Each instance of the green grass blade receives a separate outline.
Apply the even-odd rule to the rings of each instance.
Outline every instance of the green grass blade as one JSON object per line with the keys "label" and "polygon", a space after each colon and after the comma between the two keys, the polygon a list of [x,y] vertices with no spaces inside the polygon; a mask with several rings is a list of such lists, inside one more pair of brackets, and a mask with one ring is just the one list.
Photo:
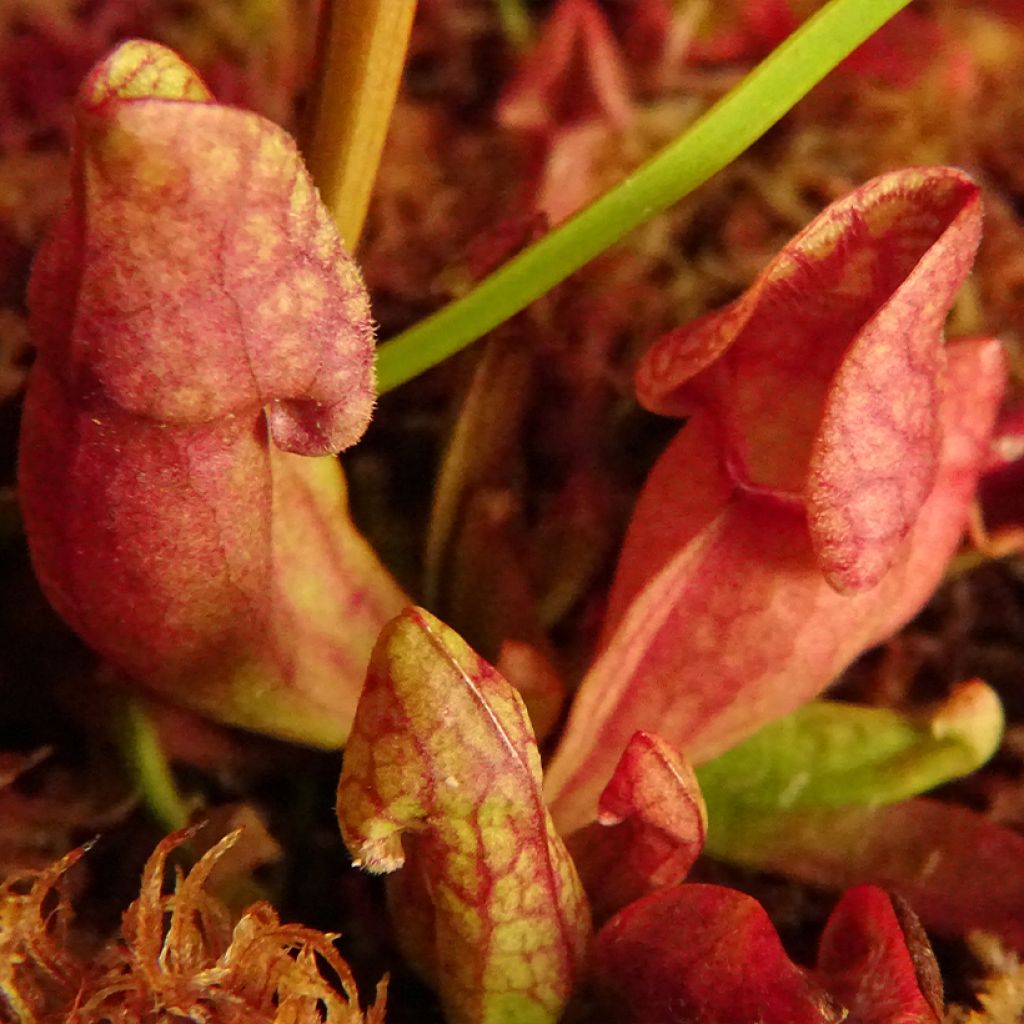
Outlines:
{"label": "green grass blade", "polygon": [[381,345],[378,351],[378,387],[383,394],[447,359],[518,312],[633,230],[695,189],[728,164],[768,130],[837,64],[901,9],[910,0],[831,0],[687,131],[583,211],[494,272],[467,295]]}

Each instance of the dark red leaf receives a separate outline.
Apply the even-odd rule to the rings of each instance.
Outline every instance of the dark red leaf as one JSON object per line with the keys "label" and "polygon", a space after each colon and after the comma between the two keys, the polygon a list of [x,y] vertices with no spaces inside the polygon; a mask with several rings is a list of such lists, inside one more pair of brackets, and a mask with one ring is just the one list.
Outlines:
{"label": "dark red leaf", "polygon": [[790,961],[767,914],[753,898],[724,887],[689,884],[657,892],[633,904],[610,920],[597,935],[591,953],[591,980],[609,1019],[636,1024],[839,1024],[845,1014],[811,975]]}
{"label": "dark red leaf", "polygon": [[568,836],[567,845],[585,885],[595,917],[601,920],[647,893],[682,881],[704,846],[707,818],[697,779],[687,761],[656,735],[640,732],[634,734],[599,802],[598,821]]}
{"label": "dark red leaf", "polygon": [[938,1024],[942,1020],[943,1006],[941,976],[929,943],[909,906],[874,886],[863,885],[847,890],[827,921],[819,946],[817,968],[824,984],[849,1011],[848,1024]]}

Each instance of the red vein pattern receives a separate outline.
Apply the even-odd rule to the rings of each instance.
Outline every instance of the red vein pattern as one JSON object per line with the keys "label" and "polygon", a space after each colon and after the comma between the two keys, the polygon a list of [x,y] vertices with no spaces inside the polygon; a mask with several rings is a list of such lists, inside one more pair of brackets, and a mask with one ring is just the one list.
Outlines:
{"label": "red vein pattern", "polygon": [[[33,562],[50,601],[82,637],[126,674],[214,717],[311,742],[337,746],[344,739],[374,634],[402,605],[401,595],[364,545],[356,556],[339,469],[329,464],[290,468],[287,453],[322,456],[354,443],[366,428],[373,402],[373,336],[367,295],[356,265],[342,245],[288,134],[259,115],[215,104],[195,72],[163,46],[136,41],[123,44],[92,71],[78,96],[71,199],[38,256],[30,287],[31,330],[39,353],[28,386],[21,443],[20,490]],[[287,541],[288,534],[326,531],[345,562],[329,587],[317,581],[334,568]],[[334,620],[333,656],[318,661],[303,653],[299,635],[310,605],[319,602],[317,629]],[[345,637],[338,629],[355,603],[366,621]],[[317,502],[303,502],[281,490],[300,477]],[[355,663],[339,683],[338,658]]]}
{"label": "red vein pattern", "polygon": [[576,872],[541,798],[539,756],[524,705],[518,693],[452,631],[422,609],[408,610],[386,627],[376,647],[345,754],[338,794],[338,815],[342,835],[357,864],[376,872],[398,872],[391,902],[407,954],[437,985],[449,1019],[454,1024],[554,1022],[569,999],[589,934],[589,912]]}
{"label": "red vein pattern", "polygon": [[823,213],[774,260],[747,294],[731,306],[665,337],[653,347],[637,372],[640,399],[657,410],[691,417],[655,466],[635,509],[611,594],[602,650],[580,687],[563,738],[545,778],[553,815],[567,833],[593,820],[599,794],[634,731],[652,730],[698,765],[821,692],[862,651],[896,630],[919,609],[937,585],[963,531],[1005,382],[1005,362],[998,342],[980,339],[943,346],[943,317],[970,265],[981,222],[977,187],[959,171],[937,168],[895,172],[869,183]]}

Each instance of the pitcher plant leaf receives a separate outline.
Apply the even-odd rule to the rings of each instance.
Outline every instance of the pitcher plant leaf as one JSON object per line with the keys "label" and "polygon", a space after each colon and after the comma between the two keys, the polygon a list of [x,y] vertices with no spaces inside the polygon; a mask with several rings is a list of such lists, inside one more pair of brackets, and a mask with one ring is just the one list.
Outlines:
{"label": "pitcher plant leaf", "polygon": [[410,608],[386,627],[375,649],[345,754],[337,807],[342,835],[357,864],[376,872],[396,872],[402,898],[391,897],[398,935],[419,947],[406,950],[438,989],[449,1020],[461,1024],[476,1022],[555,1022],[573,989],[589,934],[589,912],[576,871],[546,809],[540,791],[540,760],[526,710],[519,694],[450,629],[423,609]]}

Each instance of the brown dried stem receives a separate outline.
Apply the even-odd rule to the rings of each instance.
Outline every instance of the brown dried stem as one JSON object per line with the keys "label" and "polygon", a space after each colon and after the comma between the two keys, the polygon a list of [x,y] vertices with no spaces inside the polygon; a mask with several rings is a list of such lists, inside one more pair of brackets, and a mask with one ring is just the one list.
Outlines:
{"label": "brown dried stem", "polygon": [[327,0],[323,9],[317,65],[317,78],[306,150],[310,170],[347,246],[354,250],[363,225],[405,59],[416,2],[412,0]]}

